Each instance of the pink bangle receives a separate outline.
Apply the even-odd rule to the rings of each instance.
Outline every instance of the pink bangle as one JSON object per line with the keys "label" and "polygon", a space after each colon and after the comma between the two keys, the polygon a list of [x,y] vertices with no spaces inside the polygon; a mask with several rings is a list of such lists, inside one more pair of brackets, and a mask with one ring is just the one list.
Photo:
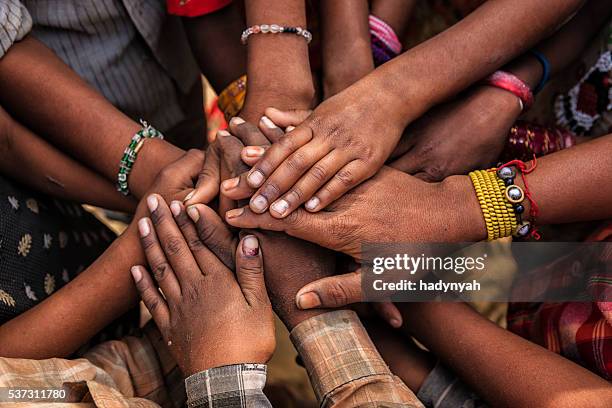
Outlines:
{"label": "pink bangle", "polygon": [[492,86],[509,91],[518,97],[524,110],[529,109],[533,104],[534,99],[532,91],[526,83],[514,75],[504,71],[496,71],[488,77],[484,79],[483,83]]}
{"label": "pink bangle", "polygon": [[388,25],[385,21],[373,15],[369,15],[369,25],[371,34],[377,38],[389,48],[393,52],[397,55],[401,54],[402,46],[400,41],[392,27]]}

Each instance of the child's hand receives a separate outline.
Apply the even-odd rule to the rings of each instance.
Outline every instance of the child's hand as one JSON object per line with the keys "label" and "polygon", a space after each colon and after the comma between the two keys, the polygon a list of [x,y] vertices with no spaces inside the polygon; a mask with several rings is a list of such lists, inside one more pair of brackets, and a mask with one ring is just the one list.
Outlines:
{"label": "child's hand", "polygon": [[[302,124],[282,137],[267,150],[260,161],[255,164],[246,177],[251,188],[258,188],[250,202],[251,210],[261,214],[269,208],[273,217],[284,218],[305,202],[306,210],[314,212],[321,210],[348,191],[374,175],[380,169],[395,147],[401,135],[402,125],[386,117],[382,108],[365,105],[362,100],[351,101],[344,92],[322,103]],[[292,113],[269,109],[265,113],[274,123],[287,122]]]}
{"label": "child's hand", "polygon": [[274,321],[272,310],[264,282],[263,260],[257,238],[252,235],[246,236],[236,245],[230,232],[213,210],[203,205],[190,206],[188,210],[178,201],[173,201],[169,208],[160,195],[150,195],[147,200],[150,217],[141,218],[138,223],[142,247],[146,255],[150,272],[144,266],[136,266],[131,269],[136,286],[145,305],[151,314],[178,365],[186,376],[211,368],[240,363],[267,363],[275,348]]}

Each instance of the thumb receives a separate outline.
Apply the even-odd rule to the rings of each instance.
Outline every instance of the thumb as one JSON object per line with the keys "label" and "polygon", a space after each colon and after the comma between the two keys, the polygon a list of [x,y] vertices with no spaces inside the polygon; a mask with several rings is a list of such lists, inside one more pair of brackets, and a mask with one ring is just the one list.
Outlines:
{"label": "thumb", "polygon": [[296,295],[296,303],[299,309],[324,308],[336,308],[361,301],[361,270],[341,275],[323,278],[308,284],[301,288]]}
{"label": "thumb", "polygon": [[265,113],[266,117],[270,119],[275,125],[280,127],[285,128],[289,126],[297,126],[300,124],[310,116],[313,110],[292,110],[282,111],[278,109],[274,108],[266,108]]}
{"label": "thumb", "polygon": [[189,206],[194,204],[201,203],[207,204],[215,198],[219,192],[220,174],[220,161],[218,151],[211,145],[207,150],[205,160],[203,166],[200,167],[198,178],[195,188],[185,199],[185,206]]}
{"label": "thumb", "polygon": [[252,306],[266,304],[270,303],[266,289],[264,280],[263,265],[263,260],[258,240],[254,235],[246,235],[240,242],[236,250],[236,271],[237,279],[246,300]]}

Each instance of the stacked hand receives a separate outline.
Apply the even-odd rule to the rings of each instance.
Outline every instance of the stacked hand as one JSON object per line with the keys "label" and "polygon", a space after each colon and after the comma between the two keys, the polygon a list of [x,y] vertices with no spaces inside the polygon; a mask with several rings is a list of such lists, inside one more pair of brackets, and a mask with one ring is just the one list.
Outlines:
{"label": "stacked hand", "polygon": [[[202,205],[190,207],[188,216],[183,205],[178,201],[173,201],[169,208],[161,196],[154,194],[146,198],[151,217],[142,218],[138,223],[141,240],[151,273],[143,266],[133,266],[132,272],[138,291],[156,323],[183,373],[189,375],[209,368],[238,363],[265,363],[271,356],[275,347],[273,315],[264,282],[262,255],[257,238],[251,235],[244,237],[236,247],[234,239],[213,210]],[[235,256],[236,277],[228,265],[234,266]]]}

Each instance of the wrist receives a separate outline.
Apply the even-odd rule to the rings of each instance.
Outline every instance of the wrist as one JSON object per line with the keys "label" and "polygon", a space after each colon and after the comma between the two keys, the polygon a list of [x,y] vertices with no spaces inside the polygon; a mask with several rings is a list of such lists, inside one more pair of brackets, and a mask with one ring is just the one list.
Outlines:
{"label": "wrist", "polygon": [[484,219],[472,182],[468,176],[450,176],[439,184],[441,198],[445,203],[443,211],[446,211],[440,215],[444,221],[443,231],[448,234],[446,241],[459,242],[478,242],[487,239],[487,233]]}
{"label": "wrist", "polygon": [[184,152],[179,148],[161,139],[147,139],[139,153],[132,170],[128,178],[128,182],[130,190],[135,197],[140,198],[149,190],[160,170],[177,160]]}

